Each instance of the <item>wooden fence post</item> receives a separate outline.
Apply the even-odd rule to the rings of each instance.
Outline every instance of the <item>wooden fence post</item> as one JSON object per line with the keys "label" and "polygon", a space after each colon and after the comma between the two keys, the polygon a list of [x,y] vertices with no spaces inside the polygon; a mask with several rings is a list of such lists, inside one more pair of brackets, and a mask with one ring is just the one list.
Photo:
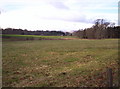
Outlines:
{"label": "wooden fence post", "polygon": [[107,68],[107,86],[109,87],[113,87],[113,82],[112,69],[111,68]]}

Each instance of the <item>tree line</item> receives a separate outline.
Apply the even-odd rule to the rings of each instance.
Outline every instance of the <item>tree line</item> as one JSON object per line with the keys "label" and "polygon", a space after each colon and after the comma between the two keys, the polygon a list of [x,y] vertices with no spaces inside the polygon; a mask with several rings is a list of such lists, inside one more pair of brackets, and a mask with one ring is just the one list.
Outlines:
{"label": "tree line", "polygon": [[103,19],[97,19],[97,21],[96,19],[94,23],[95,23],[91,28],[83,29],[85,30],[80,30],[73,32],[73,35],[79,37],[79,38],[90,39],[96,39],[111,38],[120,38],[120,26],[115,26],[114,27],[115,23],[108,22]]}
{"label": "tree line", "polygon": [[51,36],[76,36],[83,39],[96,39],[111,38],[120,38],[120,26],[115,26],[114,27],[115,23],[112,23],[107,21],[103,19],[98,19],[94,21],[94,25],[90,28],[87,28],[83,30],[74,31],[73,33],[58,31],[38,31],[40,30],[34,31],[28,31],[26,28],[25,30],[19,29],[10,28],[2,29],[2,34],[12,34],[27,35],[36,35]]}
{"label": "tree line", "polygon": [[25,30],[19,29],[9,28],[5,28],[7,29],[2,29],[2,34],[12,34],[25,35],[36,35],[49,36],[61,36],[70,35],[70,33],[69,32],[55,31],[28,31],[26,28]]}

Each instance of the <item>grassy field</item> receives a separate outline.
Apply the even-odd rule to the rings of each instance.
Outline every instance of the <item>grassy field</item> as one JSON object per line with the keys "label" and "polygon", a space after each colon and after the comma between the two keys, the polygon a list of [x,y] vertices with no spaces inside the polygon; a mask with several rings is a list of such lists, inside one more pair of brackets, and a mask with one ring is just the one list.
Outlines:
{"label": "grassy field", "polygon": [[107,68],[112,68],[113,70],[113,85],[116,86],[118,82],[117,81],[118,77],[117,76],[117,70],[118,64],[117,66],[118,60],[118,40],[116,39],[112,39],[92,40],[87,40],[75,39],[73,40],[35,40],[29,41],[31,40],[25,41],[11,41],[7,40],[3,41],[3,50],[2,48],[3,54],[3,60],[2,58],[3,66],[3,86],[25,87],[54,87],[52,86],[59,87],[89,87],[96,87],[103,86],[101,87],[107,86],[106,69]]}
{"label": "grassy field", "polygon": [[70,39],[76,38],[77,37],[69,36],[48,36],[34,35],[22,35],[8,34],[3,34],[2,37],[4,38],[8,38],[20,40],[40,40],[45,39],[43,40],[47,39],[51,40],[49,39],[53,40],[52,39],[54,40],[59,39],[67,39],[65,38]]}

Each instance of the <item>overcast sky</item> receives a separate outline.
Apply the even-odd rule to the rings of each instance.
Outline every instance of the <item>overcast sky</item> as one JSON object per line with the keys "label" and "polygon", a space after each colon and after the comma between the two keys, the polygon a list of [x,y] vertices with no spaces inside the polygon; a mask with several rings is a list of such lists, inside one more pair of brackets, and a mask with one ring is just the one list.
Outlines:
{"label": "overcast sky", "polygon": [[111,22],[115,22],[117,26],[118,18],[118,1],[120,0],[0,0],[0,12],[1,10],[0,17],[0,27],[3,28],[9,28],[7,27],[15,28],[19,28],[31,30],[55,30],[68,31],[72,31],[87,28],[92,26],[95,19],[103,19],[107,20]]}

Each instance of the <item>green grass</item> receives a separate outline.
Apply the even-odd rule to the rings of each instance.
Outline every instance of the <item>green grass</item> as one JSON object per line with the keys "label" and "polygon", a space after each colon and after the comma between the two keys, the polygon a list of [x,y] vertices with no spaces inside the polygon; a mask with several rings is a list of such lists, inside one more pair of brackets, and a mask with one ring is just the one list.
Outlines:
{"label": "green grass", "polygon": [[6,37],[17,38],[25,38],[25,39],[29,38],[33,38],[46,39],[58,39],[71,38],[76,38],[72,36],[47,36],[33,35],[22,35],[8,34],[3,34],[2,37]]}
{"label": "green grass", "polygon": [[2,48],[3,54],[3,60],[2,58],[3,66],[3,86],[28,87],[43,87],[49,86],[47,87],[55,86],[59,86],[64,87],[62,86],[82,87],[89,86],[87,87],[93,86],[91,87],[106,86],[106,76],[105,72],[108,67],[113,69],[114,83],[114,87],[117,83],[117,76],[118,48],[118,41],[117,39],[113,39],[93,40],[84,40],[76,39],[74,40],[42,40],[22,41],[12,41],[6,40],[8,41],[3,41],[3,50]]}

